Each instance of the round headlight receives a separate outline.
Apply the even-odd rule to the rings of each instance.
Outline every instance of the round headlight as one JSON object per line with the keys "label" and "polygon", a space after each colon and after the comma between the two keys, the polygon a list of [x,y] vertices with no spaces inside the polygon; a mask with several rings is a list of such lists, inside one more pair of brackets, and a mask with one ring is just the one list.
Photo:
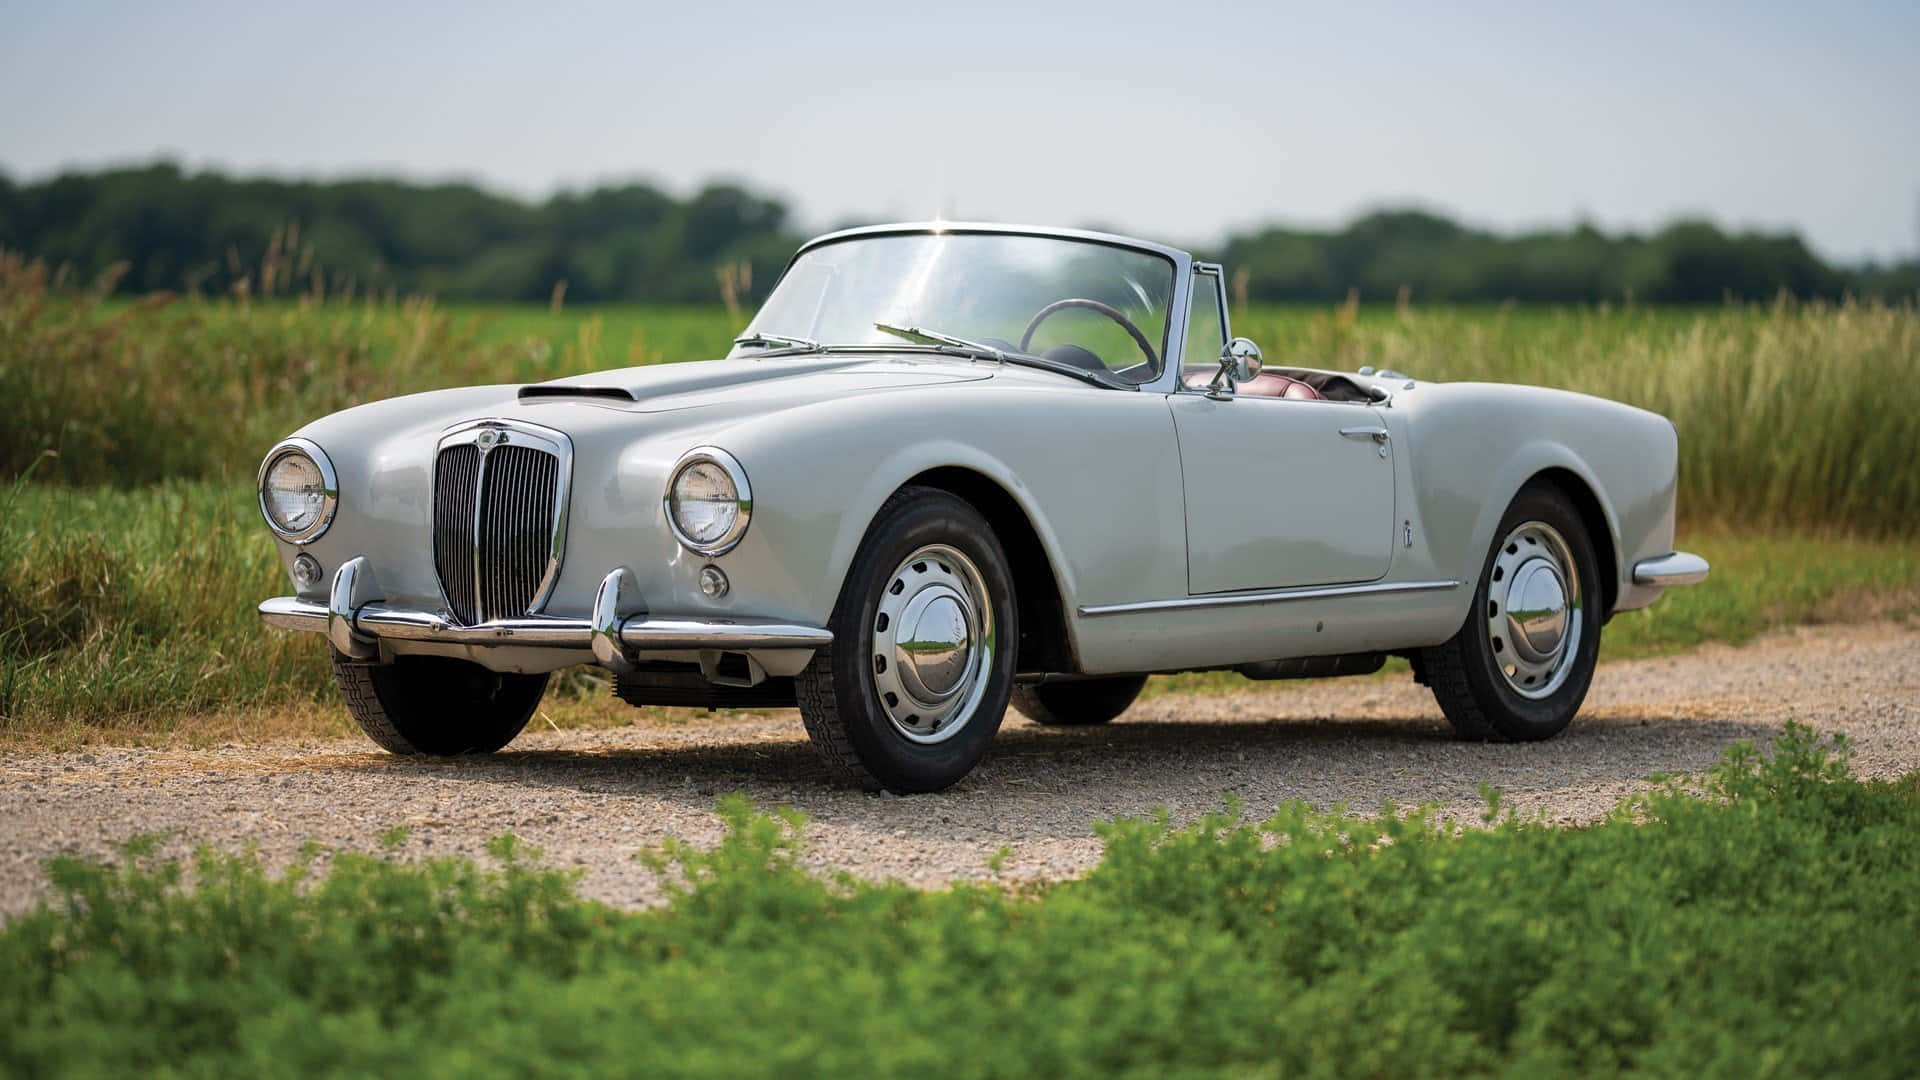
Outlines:
{"label": "round headlight", "polygon": [[271,529],[282,538],[296,542],[310,541],[323,533],[332,520],[337,503],[337,482],[330,462],[317,445],[306,439],[289,439],[274,448],[263,461],[259,479],[260,509]]}
{"label": "round headlight", "polygon": [[665,497],[666,517],[679,542],[701,555],[716,556],[734,548],[746,531],[751,513],[751,494],[744,471],[732,456],[715,447],[699,447],[683,456],[673,472]]}

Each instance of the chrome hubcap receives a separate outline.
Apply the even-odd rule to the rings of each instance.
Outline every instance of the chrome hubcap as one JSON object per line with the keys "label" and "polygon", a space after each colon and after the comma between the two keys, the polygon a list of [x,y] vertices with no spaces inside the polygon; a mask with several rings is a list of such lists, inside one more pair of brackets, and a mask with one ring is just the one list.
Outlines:
{"label": "chrome hubcap", "polygon": [[1580,584],[1569,544],[1553,527],[1538,521],[1523,523],[1508,534],[1497,551],[1490,574],[1485,626],[1495,665],[1512,690],[1527,698],[1543,698],[1557,690],[1566,678],[1579,647],[1583,627]]}
{"label": "chrome hubcap", "polygon": [[939,742],[957,733],[971,716],[985,690],[995,645],[992,613],[983,578],[969,558],[948,545],[928,545],[913,552],[891,573],[876,608],[871,652],[875,690],[882,708],[898,733],[913,741],[926,743]]}

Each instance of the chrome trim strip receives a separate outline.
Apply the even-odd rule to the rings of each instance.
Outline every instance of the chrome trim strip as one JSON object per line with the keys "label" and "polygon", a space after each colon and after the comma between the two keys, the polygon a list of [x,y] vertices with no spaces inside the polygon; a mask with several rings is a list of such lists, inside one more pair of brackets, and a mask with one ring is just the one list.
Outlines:
{"label": "chrome trim strip", "polygon": [[1704,580],[1708,576],[1710,567],[1706,560],[1694,554],[1685,552],[1675,552],[1667,555],[1641,560],[1633,565],[1632,579],[1634,584],[1668,587],[1694,584]]}
{"label": "chrome trim strip", "polygon": [[[339,493],[337,474],[329,458],[317,443],[304,437],[290,437],[275,445],[263,459],[257,474],[256,490],[259,509],[271,531],[282,540],[303,545],[316,539],[327,531],[336,513]],[[322,476],[324,495],[323,508],[314,525],[298,533],[285,532],[266,511],[265,486],[268,470],[288,452],[299,452],[314,463]]]}
{"label": "chrome trim strip", "polygon": [[1078,607],[1078,614],[1084,618],[1170,610],[1197,609],[1334,598],[1444,590],[1458,587],[1463,583],[1455,580],[1424,581],[1314,587],[1194,596],[1178,599]]}
{"label": "chrome trim strip", "polygon": [[817,236],[803,243],[796,251],[795,256],[818,246],[855,238],[922,233],[931,234],[991,234],[1063,239],[1132,249],[1185,263],[1193,261],[1187,252],[1170,246],[1123,235],[1081,229],[996,223],[944,221],[922,221],[877,224],[840,230]]}
{"label": "chrome trim strip", "polygon": [[621,627],[621,638],[629,648],[638,651],[678,651],[698,649],[743,650],[789,648],[821,649],[829,646],[833,639],[832,632],[824,628],[777,622],[702,620],[646,617],[638,621],[629,620]]}
{"label": "chrome trim strip", "polygon": [[[462,644],[561,648],[592,652],[595,631],[591,620],[547,617],[496,620],[472,626],[460,626],[434,613],[367,604],[356,613],[352,623],[357,633],[377,638]],[[619,636],[629,650],[639,653],[664,651],[794,649],[816,650],[831,645],[833,636],[828,629],[775,621],[658,618],[642,615],[624,620]],[[275,597],[262,602],[258,609],[264,624],[282,629],[326,633],[330,619],[327,606],[295,597]]]}

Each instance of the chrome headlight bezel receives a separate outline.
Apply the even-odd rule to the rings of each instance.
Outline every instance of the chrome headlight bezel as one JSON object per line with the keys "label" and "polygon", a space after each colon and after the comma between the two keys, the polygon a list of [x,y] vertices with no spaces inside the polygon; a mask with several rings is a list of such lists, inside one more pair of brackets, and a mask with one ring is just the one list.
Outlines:
{"label": "chrome headlight bezel", "polygon": [[[263,459],[257,477],[257,503],[263,518],[275,535],[286,541],[302,544],[312,541],[324,533],[333,521],[338,504],[338,488],[337,475],[328,457],[318,444],[309,439],[293,437],[276,444]],[[312,524],[301,530],[290,530],[282,526],[269,511],[267,501],[267,481],[272,468],[290,455],[300,455],[314,465],[321,476],[323,487],[323,500],[320,512]]]}
{"label": "chrome headlight bezel", "polygon": [[[726,553],[738,545],[749,527],[752,509],[752,493],[745,470],[731,454],[715,446],[699,446],[688,451],[679,458],[669,473],[662,499],[663,512],[670,530],[681,545],[690,551],[706,557],[716,557]],[[675,516],[674,493],[682,475],[689,469],[703,463],[715,465],[726,474],[734,490],[735,518],[724,533],[714,540],[702,542],[693,539]]]}

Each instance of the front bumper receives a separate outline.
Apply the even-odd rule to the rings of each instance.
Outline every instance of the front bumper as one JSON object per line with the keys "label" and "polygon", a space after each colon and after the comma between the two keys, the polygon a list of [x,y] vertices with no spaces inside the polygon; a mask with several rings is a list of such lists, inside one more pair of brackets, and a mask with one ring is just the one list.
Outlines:
{"label": "front bumper", "polygon": [[1696,584],[1707,577],[1710,569],[1706,560],[1694,554],[1683,552],[1675,552],[1664,556],[1640,560],[1633,566],[1633,584],[1661,587]]}
{"label": "front bumper", "polygon": [[262,602],[258,609],[265,624],[286,629],[324,633],[339,652],[353,659],[380,660],[383,646],[393,652],[456,653],[487,663],[489,650],[538,650],[559,652],[537,666],[549,669],[576,663],[597,663],[619,672],[648,660],[691,661],[713,671],[721,654],[746,654],[764,674],[795,675],[817,651],[832,643],[830,630],[778,621],[743,619],[688,619],[650,616],[626,568],[613,569],[601,582],[591,619],[531,616],[461,626],[440,613],[393,607],[374,599],[380,594],[365,556],[348,560],[335,572],[325,605],[295,597],[275,597]]}

